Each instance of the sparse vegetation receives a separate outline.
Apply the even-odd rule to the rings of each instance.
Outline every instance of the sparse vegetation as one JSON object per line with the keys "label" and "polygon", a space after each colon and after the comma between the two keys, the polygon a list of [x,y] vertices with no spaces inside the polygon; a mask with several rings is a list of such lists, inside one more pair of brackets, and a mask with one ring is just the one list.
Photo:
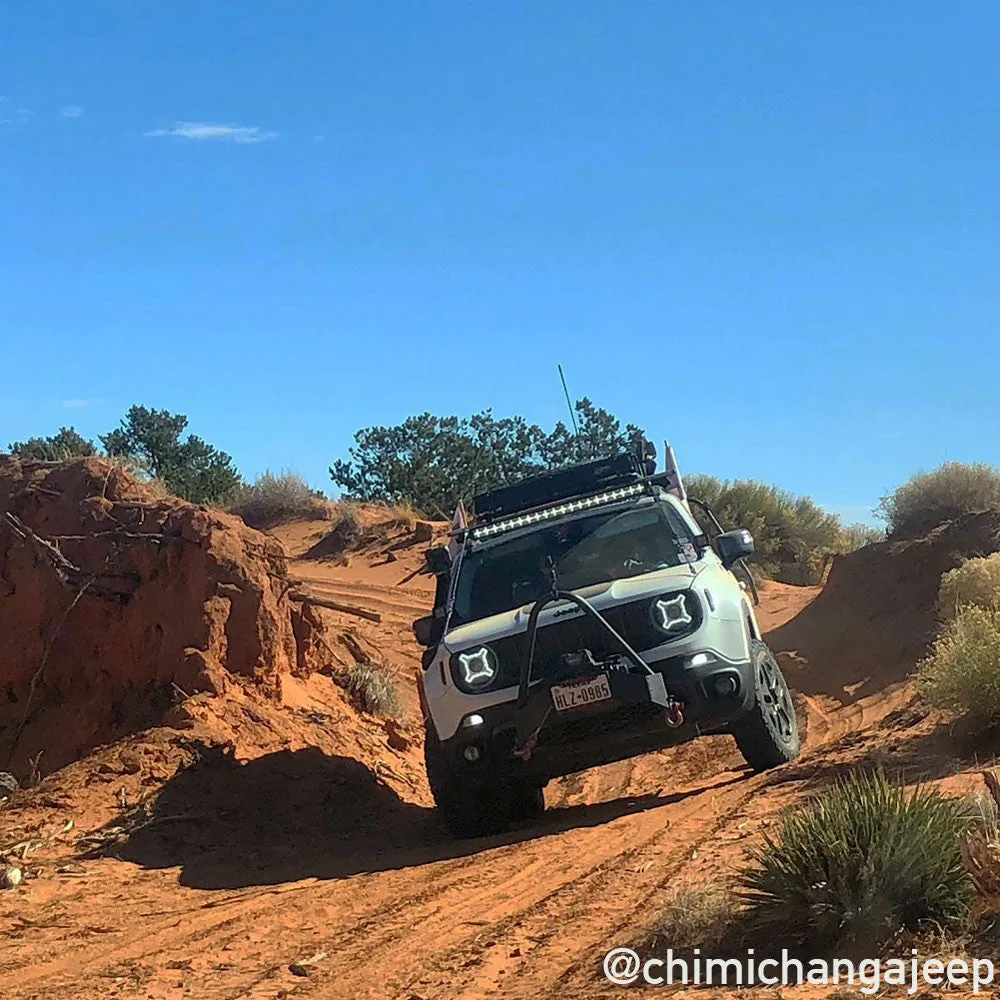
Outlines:
{"label": "sparse vegetation", "polygon": [[960,608],[951,620],[946,623],[927,656],[918,666],[918,682],[921,693],[936,705],[965,713],[974,719],[986,723],[1000,721],[1000,606],[983,607],[972,604]]}
{"label": "sparse vegetation", "polygon": [[901,929],[915,930],[931,921],[943,927],[960,923],[969,913],[974,887],[963,859],[963,841],[973,822],[961,800],[945,798],[935,790],[921,787],[910,793],[880,774],[855,776],[836,785],[812,803],[787,816],[775,837],[765,835],[763,844],[751,853],[751,866],[742,873],[740,895],[748,905],[747,918],[754,928],[809,947],[832,947],[858,943],[869,946],[883,941]]}
{"label": "sparse vegetation", "polygon": [[276,475],[268,470],[256,478],[253,483],[239,488],[227,508],[241,517],[250,527],[265,528],[296,519],[331,519],[334,515],[334,506],[322,493],[311,488],[302,476],[294,472],[286,470]]}
{"label": "sparse vegetation", "polygon": [[730,890],[714,887],[685,887],[674,892],[668,899],[653,926],[649,942],[650,949],[662,945],[679,951],[698,947],[709,953],[724,940],[733,922],[736,903]]}
{"label": "sparse vegetation", "polygon": [[816,584],[822,582],[826,568],[834,556],[880,539],[881,533],[864,525],[843,528],[838,517],[823,510],[809,497],[797,497],[776,487],[751,480],[729,482],[705,475],[694,475],[685,479],[689,495],[708,503],[726,529],[746,527],[754,537],[756,551],[750,560],[762,574],[787,583],[800,584]]}
{"label": "sparse vegetation", "polygon": [[402,713],[402,706],[396,686],[386,669],[367,662],[360,662],[349,667],[337,674],[337,680],[361,710],[371,714],[397,719]]}
{"label": "sparse vegetation", "polygon": [[353,545],[361,538],[364,526],[359,505],[348,502],[342,502],[336,505],[336,511],[334,515],[336,523],[328,538],[338,549],[343,550]]}
{"label": "sparse vegetation", "polygon": [[981,607],[989,607],[1000,604],[1000,552],[989,556],[970,558],[954,569],[943,575],[939,592],[939,608],[943,617],[947,620],[953,619],[963,607],[974,605]]}
{"label": "sparse vegetation", "polygon": [[887,521],[890,533],[899,536],[917,534],[945,521],[964,514],[991,509],[1000,509],[1000,470],[984,463],[971,463],[949,462],[930,472],[919,473],[881,499],[876,512]]}

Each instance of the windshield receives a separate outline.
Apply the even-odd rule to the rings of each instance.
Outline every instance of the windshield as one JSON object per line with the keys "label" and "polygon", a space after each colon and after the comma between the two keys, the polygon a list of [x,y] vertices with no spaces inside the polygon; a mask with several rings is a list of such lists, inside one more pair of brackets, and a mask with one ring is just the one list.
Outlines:
{"label": "windshield", "polygon": [[568,521],[564,521],[469,552],[463,557],[452,616],[453,625],[484,618],[534,602],[552,590],[547,568],[551,559],[556,566],[558,589],[571,590],[639,575],[693,561],[696,557],[693,535],[677,512],[664,503],[615,511],[600,512]]}

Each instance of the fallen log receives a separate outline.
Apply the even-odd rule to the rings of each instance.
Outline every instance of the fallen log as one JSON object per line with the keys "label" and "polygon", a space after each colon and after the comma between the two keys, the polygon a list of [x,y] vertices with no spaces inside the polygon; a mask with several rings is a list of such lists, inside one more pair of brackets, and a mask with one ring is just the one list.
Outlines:
{"label": "fallen log", "polygon": [[314,596],[302,591],[292,591],[289,595],[291,600],[303,603],[308,603],[343,613],[353,615],[380,624],[383,616],[379,613],[368,609]]}

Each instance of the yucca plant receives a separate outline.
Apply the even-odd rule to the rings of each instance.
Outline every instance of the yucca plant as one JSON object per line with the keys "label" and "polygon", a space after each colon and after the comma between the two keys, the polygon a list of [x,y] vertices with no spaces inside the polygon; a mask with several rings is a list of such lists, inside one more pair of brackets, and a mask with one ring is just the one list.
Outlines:
{"label": "yucca plant", "polygon": [[840,781],[810,804],[786,817],[775,836],[766,835],[763,845],[751,853],[750,865],[741,873],[740,895],[746,903],[751,924],[779,935],[786,942],[820,948],[859,943],[871,946],[903,928],[911,929],[928,920],[944,926],[961,921],[969,911],[974,886],[963,863],[962,843],[974,820],[963,802],[943,797],[935,790],[919,787],[911,794],[879,773]]}
{"label": "yucca plant", "polygon": [[357,663],[334,676],[358,707],[364,712],[390,718],[398,718],[402,713],[402,707],[397,687],[386,669],[369,663]]}

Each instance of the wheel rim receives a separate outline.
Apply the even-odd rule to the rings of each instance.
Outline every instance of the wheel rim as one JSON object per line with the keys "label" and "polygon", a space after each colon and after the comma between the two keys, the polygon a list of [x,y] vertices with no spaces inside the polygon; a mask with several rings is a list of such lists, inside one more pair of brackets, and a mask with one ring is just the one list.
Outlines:
{"label": "wheel rim", "polygon": [[762,710],[770,728],[785,744],[793,741],[796,727],[795,714],[789,690],[780,669],[770,656],[763,656],[759,662],[757,675],[758,695]]}

